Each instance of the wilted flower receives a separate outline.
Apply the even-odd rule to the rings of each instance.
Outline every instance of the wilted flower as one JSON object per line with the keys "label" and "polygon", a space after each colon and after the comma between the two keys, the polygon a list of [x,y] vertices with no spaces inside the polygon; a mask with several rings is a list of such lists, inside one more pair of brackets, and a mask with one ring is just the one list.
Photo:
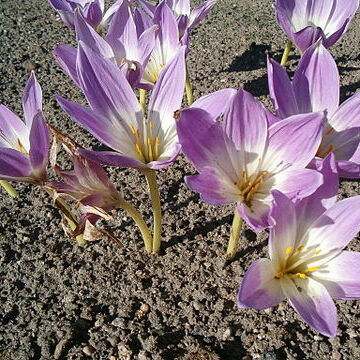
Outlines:
{"label": "wilted flower", "polygon": [[277,0],[273,5],[276,11],[277,21],[292,42],[303,52],[318,40],[322,39],[325,47],[329,48],[331,46],[344,35],[348,27],[350,21],[354,15],[359,5],[359,0]]}
{"label": "wilted flower", "polygon": [[336,308],[332,299],[360,299],[360,281],[359,277],[360,263],[360,253],[343,250],[354,236],[358,233],[360,226],[360,195],[335,203],[338,183],[335,165],[331,154],[324,160],[321,170],[327,180],[314,194],[295,205],[281,193],[274,191],[274,206],[271,214],[275,221],[275,226],[270,230],[269,251],[270,259],[261,259],[253,263],[245,274],[240,287],[237,300],[240,307],[248,307],[258,309],[263,309],[274,306],[287,298],[293,307],[309,325],[324,335],[331,337],[336,336],[337,322]]}
{"label": "wilted flower", "polygon": [[46,179],[46,169],[48,161],[49,141],[49,133],[42,112],[42,92],[33,72],[32,72],[24,90],[23,101],[23,106],[25,123],[15,114],[4,105],[0,105],[0,179],[14,181],[28,182],[39,184],[43,183]]}
{"label": "wilted flower", "polygon": [[334,153],[340,176],[350,178],[360,178],[360,153],[359,149],[360,139],[360,94],[356,94],[339,106],[339,73],[334,59],[320,42],[313,45],[304,53],[296,70],[293,81],[291,83],[284,68],[272,59],[268,59],[268,77],[270,94],[278,116],[284,118],[297,114],[315,111],[326,111],[326,117],[327,121],[325,125],[321,143],[316,155],[315,162],[319,162],[330,152]]}
{"label": "wilted flower", "polygon": [[[322,182],[322,175],[313,170],[304,169],[315,153],[321,138],[323,114],[319,113],[294,116],[268,127],[268,118],[273,116],[247,92],[243,90],[226,89],[196,101],[191,108],[181,112],[177,125],[179,139],[185,154],[201,174],[185,177],[186,182],[190,188],[200,193],[203,200],[211,204],[218,205],[237,203],[238,213],[257,231],[274,224],[269,214],[272,205],[272,189],[278,189],[291,198],[299,199],[313,193]],[[217,118],[224,112],[224,124],[216,122]]]}

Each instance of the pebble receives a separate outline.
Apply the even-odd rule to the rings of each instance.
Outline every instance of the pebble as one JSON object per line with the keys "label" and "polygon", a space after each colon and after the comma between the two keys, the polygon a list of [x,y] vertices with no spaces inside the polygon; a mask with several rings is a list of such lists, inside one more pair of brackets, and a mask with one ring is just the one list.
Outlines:
{"label": "pebble", "polygon": [[110,355],[109,360],[117,360],[117,357],[113,356],[111,356]]}
{"label": "pebble", "polygon": [[90,356],[95,352],[95,349],[90,345],[86,345],[82,350],[85,355]]}
{"label": "pebble", "polygon": [[330,350],[329,344],[328,344],[325,342],[321,342],[320,345],[320,349],[324,352],[329,352]]}
{"label": "pebble", "polygon": [[125,323],[124,319],[119,317],[116,318],[110,323],[114,326],[119,327],[123,327]]}
{"label": "pebble", "polygon": [[62,339],[61,339],[57,345],[56,345],[54,353],[54,359],[56,360],[61,358],[65,347],[69,340],[69,338],[64,338]]}
{"label": "pebble", "polygon": [[322,337],[317,335],[315,335],[314,338],[315,341],[319,341],[322,340]]}
{"label": "pebble", "polygon": [[108,340],[110,344],[114,347],[119,343],[119,338],[115,336],[113,337],[109,337]]}
{"label": "pebble", "polygon": [[226,328],[222,336],[222,340],[225,341],[231,337],[231,330],[230,328]]}
{"label": "pebble", "polygon": [[333,352],[332,357],[331,359],[334,360],[341,360],[342,357],[340,353],[338,352]]}
{"label": "pebble", "polygon": [[196,301],[194,301],[193,304],[194,309],[198,311],[202,308],[202,304],[200,302]]}

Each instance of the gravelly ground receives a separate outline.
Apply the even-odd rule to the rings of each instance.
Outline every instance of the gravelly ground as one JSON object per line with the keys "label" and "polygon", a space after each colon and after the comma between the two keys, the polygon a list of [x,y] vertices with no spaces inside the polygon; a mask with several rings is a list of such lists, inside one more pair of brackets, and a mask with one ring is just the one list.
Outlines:
{"label": "gravelly ground", "polygon": [[[0,360],[51,359],[153,359],[334,359],[360,359],[359,336],[360,321],[359,310],[360,303],[355,301],[338,301],[339,329],[337,338],[328,339],[316,333],[304,324],[286,303],[266,311],[236,309],[234,299],[239,281],[247,267],[256,259],[266,255],[266,233],[257,235],[247,228],[243,233],[241,248],[234,262],[225,265],[223,253],[227,242],[232,214],[231,207],[216,208],[202,203],[197,195],[188,190],[182,180],[184,175],[195,172],[185,159],[180,158],[173,166],[160,172],[164,217],[164,240],[161,256],[148,256],[144,254],[138,231],[124,213],[117,213],[109,227],[124,245],[120,246],[104,239],[81,248],[65,236],[59,226],[60,217],[44,193],[27,185],[15,185],[22,195],[14,201],[1,192],[0,203]],[[266,52],[279,60],[285,39],[275,22],[270,1],[222,0],[206,21],[193,32],[189,62],[196,97],[226,87],[244,87],[270,106],[265,68]],[[76,101],[84,100],[53,60],[52,51],[57,44],[73,42],[73,34],[59,22],[45,0],[27,0],[21,1],[1,0],[0,5],[0,101],[20,114],[22,90],[31,69],[35,70],[44,92],[45,113],[49,122],[70,133],[84,146],[96,145],[95,141],[60,111],[52,96],[56,92]],[[343,100],[356,92],[360,81],[360,16],[357,16],[345,38],[331,50],[340,68]],[[144,180],[135,170],[108,170],[127,198],[145,214],[149,216],[149,204]],[[359,194],[358,182],[342,182],[341,197]],[[295,55],[290,58],[290,70],[294,69],[299,57]],[[353,250],[360,250],[359,240],[354,240],[349,247]],[[95,352],[88,357],[82,350],[87,346]],[[143,317],[137,316],[139,308],[149,310]]]}

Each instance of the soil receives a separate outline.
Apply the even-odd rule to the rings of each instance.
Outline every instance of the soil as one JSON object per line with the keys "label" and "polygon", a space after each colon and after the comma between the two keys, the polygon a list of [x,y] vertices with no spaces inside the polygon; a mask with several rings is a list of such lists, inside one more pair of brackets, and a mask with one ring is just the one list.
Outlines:
{"label": "soil", "polygon": [[[232,218],[233,207],[213,207],[202,202],[197,194],[189,190],[183,182],[184,175],[194,173],[194,168],[181,156],[174,165],[158,173],[164,216],[162,251],[158,257],[145,254],[138,230],[124,212],[114,213],[114,220],[106,225],[120,241],[122,246],[105,239],[81,247],[66,236],[60,226],[60,217],[47,195],[30,185],[14,184],[21,196],[13,200],[2,191],[0,195],[0,360],[48,359],[155,360],[256,359],[360,359],[359,334],[360,326],[359,301],[337,301],[339,325],[337,338],[329,339],[311,330],[285,302],[272,309],[261,311],[237,308],[234,301],[239,283],[245,271],[254,260],[267,256],[266,231],[257,235],[247,227],[243,232],[240,249],[234,261],[225,264],[224,255]],[[270,0],[221,0],[205,21],[192,32],[189,62],[195,98],[224,87],[245,88],[270,106],[267,86],[266,53],[279,60],[286,40],[275,20]],[[70,134],[84,147],[95,147],[97,142],[61,112],[53,97],[56,92],[75,101],[84,102],[82,95],[55,63],[52,52],[57,44],[74,42],[73,33],[62,24],[45,0],[1,0],[0,5],[0,102],[22,115],[21,102],[22,92],[30,70],[34,69],[43,90],[45,113],[49,122]],[[355,93],[360,83],[360,14],[353,21],[345,38],[331,49],[340,69],[342,101]],[[150,206],[144,178],[136,171],[108,168],[109,173],[123,194],[150,220]],[[339,197],[359,195],[359,182],[343,180]],[[288,70],[293,71],[299,59],[299,54],[292,52]],[[360,242],[358,238],[349,245],[350,250],[360,250]]]}

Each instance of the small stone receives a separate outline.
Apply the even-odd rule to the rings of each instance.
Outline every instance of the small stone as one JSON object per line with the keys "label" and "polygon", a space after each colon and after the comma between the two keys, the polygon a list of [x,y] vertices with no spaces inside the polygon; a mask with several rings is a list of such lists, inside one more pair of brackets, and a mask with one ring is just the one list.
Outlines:
{"label": "small stone", "polygon": [[198,311],[202,308],[202,304],[200,302],[196,301],[194,301],[193,305],[194,309]]}
{"label": "small stone", "polygon": [[315,335],[314,338],[315,341],[319,341],[322,340],[322,337],[317,335]]}
{"label": "small stone", "polygon": [[222,336],[222,340],[225,341],[230,338],[231,334],[231,330],[230,328],[226,328],[226,329],[223,334]]}
{"label": "small stone", "polygon": [[67,344],[69,340],[69,338],[62,338],[64,339],[60,340],[58,344],[56,345],[54,353],[54,359],[56,360],[61,358],[65,347]]}
{"label": "small stone", "polygon": [[139,319],[141,319],[146,316],[146,315],[150,310],[150,306],[147,304],[142,304],[139,310],[136,311],[135,316]]}
{"label": "small stone", "polygon": [[83,348],[82,350],[85,355],[90,356],[95,352],[95,349],[90,345],[88,345],[84,347]]}
{"label": "small stone", "polygon": [[358,336],[357,335],[355,331],[351,329],[349,329],[346,331],[350,338],[354,338]]}
{"label": "small stone", "polygon": [[111,356],[110,355],[109,360],[117,360],[117,357],[113,356]]}
{"label": "small stone", "polygon": [[130,360],[131,358],[131,354],[128,348],[123,344],[119,344],[118,347],[118,352],[120,360]]}
{"label": "small stone", "polygon": [[142,350],[141,350],[138,355],[138,360],[149,360],[149,358],[146,351]]}
{"label": "small stone", "polygon": [[326,353],[330,351],[330,349],[329,344],[328,344],[325,342],[321,342],[320,344],[320,348],[323,352],[327,352]]}
{"label": "small stone", "polygon": [[109,338],[108,339],[109,343],[114,347],[119,343],[119,338],[117,337],[111,337]]}
{"label": "small stone", "polygon": [[341,360],[342,356],[341,357],[341,353],[337,352],[333,352],[332,357],[331,359],[334,360]]}
{"label": "small stone", "polygon": [[124,319],[123,319],[119,317],[116,318],[110,323],[114,326],[119,327],[123,327],[123,326],[125,323]]}

